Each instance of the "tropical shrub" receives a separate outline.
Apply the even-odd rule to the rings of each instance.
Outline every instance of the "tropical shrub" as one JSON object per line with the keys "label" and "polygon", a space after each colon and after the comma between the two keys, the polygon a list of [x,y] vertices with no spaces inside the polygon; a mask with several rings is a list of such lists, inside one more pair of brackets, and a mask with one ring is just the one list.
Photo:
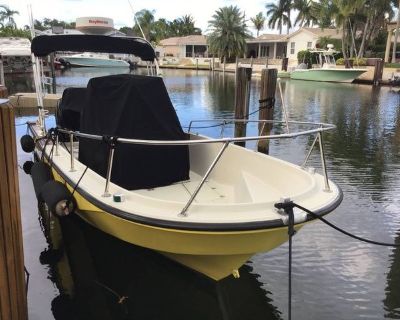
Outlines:
{"label": "tropical shrub", "polygon": [[340,58],[336,60],[336,64],[339,65],[344,65],[345,63],[345,62],[344,58]]}
{"label": "tropical shrub", "polygon": [[[358,59],[356,58],[350,58],[349,60],[351,61],[353,66],[366,66],[367,64],[367,60],[363,58]],[[339,65],[345,65],[345,60],[344,58],[340,58],[336,60],[336,64]]]}

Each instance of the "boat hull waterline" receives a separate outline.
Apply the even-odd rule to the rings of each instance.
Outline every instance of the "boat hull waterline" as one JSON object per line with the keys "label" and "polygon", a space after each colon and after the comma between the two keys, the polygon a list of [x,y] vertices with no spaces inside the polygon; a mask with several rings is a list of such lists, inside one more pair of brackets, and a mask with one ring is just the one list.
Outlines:
{"label": "boat hull waterline", "polygon": [[[249,258],[258,252],[267,252],[279,246],[288,240],[287,227],[242,231],[199,231],[157,227],[134,222],[119,217],[111,213],[103,211],[90,202],[77,191],[74,195],[79,208],[91,209],[77,211],[78,215],[85,221],[94,227],[123,241],[157,251],[171,259],[178,262],[215,280],[220,280],[230,275],[240,268]],[[73,188],[53,169],[53,174],[56,180],[66,184],[72,192]],[[298,224],[295,228],[299,230],[304,224]]]}
{"label": "boat hull waterline", "polygon": [[333,69],[335,68],[329,69],[330,68],[325,69],[321,68],[322,69],[313,69],[299,70],[295,70],[290,73],[290,78],[296,80],[320,81],[327,82],[341,82],[350,83],[354,81],[358,77],[366,71],[362,69]]}
{"label": "boat hull waterline", "polygon": [[129,68],[129,63],[126,62],[126,61],[114,59],[107,59],[89,58],[71,57],[63,56],[62,59],[72,67],[110,67],[110,68],[114,67]]}
{"label": "boat hull waterline", "polygon": [[[98,229],[119,239],[133,244],[155,250],[171,259],[180,263],[214,280],[220,280],[232,274],[236,274],[237,270],[256,253],[267,252],[279,246],[288,240],[287,227],[281,222],[281,226],[235,230],[226,231],[216,230],[198,230],[185,227],[181,229],[175,226],[167,227],[144,223],[126,219],[115,213],[99,207],[92,197],[78,187],[74,194],[78,209],[77,214],[85,221]],[[55,180],[65,183],[71,192],[75,185],[69,180],[67,175],[57,170],[57,166],[53,166],[53,175]],[[333,210],[340,204],[342,197],[340,189],[331,182],[332,187],[340,191],[330,206],[323,209],[319,214],[325,214]],[[298,230],[305,224],[300,222],[294,227]]]}

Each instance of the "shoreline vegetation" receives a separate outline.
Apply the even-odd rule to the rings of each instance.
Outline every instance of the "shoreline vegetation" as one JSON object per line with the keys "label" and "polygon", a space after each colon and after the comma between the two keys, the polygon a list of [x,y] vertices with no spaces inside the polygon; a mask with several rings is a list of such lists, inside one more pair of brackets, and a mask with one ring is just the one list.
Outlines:
{"label": "shoreline vegetation", "polygon": [[[238,57],[246,57],[247,51],[246,41],[254,38],[250,30],[250,26],[256,31],[257,35],[267,26],[272,29],[277,29],[281,35],[285,28],[287,34],[295,28],[301,27],[336,28],[341,39],[333,39],[329,37],[322,37],[317,41],[317,46],[324,47],[328,43],[333,43],[337,49],[341,47],[340,58],[361,61],[366,57],[381,58],[385,55],[382,48],[386,47],[388,37],[394,35],[390,63],[385,64],[385,75],[389,73],[397,74],[400,64],[396,64],[397,50],[397,36],[400,25],[399,2],[388,0],[362,0],[354,2],[350,2],[343,0],[275,0],[275,2],[267,2],[258,14],[254,17],[246,17],[245,13],[239,7],[231,5],[219,8],[210,18],[206,34],[209,56],[219,57],[220,68],[228,72],[234,72],[236,64],[232,70],[231,64],[235,64]],[[159,44],[162,39],[192,35],[202,35],[202,30],[195,25],[195,21],[192,15],[188,14],[170,21],[163,18],[155,19],[155,10],[143,9],[136,13],[133,25],[120,27],[119,31],[129,36],[143,36],[154,45]],[[0,5],[0,37],[12,36],[19,37],[30,37],[30,28],[27,24],[22,28],[18,28],[14,18],[19,12],[5,5]],[[34,28],[40,31],[47,30],[57,26],[66,29],[75,29],[75,22],[67,22],[55,19],[46,18],[34,21]],[[160,64],[164,68],[207,70],[211,68],[211,64],[197,64],[190,65]],[[392,33],[387,31],[389,26],[397,15],[397,24]]]}

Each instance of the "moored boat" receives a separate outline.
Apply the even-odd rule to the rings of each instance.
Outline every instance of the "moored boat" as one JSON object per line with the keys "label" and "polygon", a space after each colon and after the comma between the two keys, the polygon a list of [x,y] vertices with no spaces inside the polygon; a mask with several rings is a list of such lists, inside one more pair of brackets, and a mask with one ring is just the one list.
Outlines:
{"label": "moored boat", "polygon": [[362,74],[366,72],[366,69],[346,68],[337,68],[336,63],[334,56],[337,52],[334,50],[332,45],[328,45],[328,50],[313,50],[310,52],[318,54],[318,67],[310,69],[307,69],[307,66],[304,64],[300,64],[306,68],[297,68],[291,71],[290,76],[291,79],[300,80],[316,81],[333,82],[346,82],[351,83]]}
{"label": "moored boat", "polygon": [[[182,129],[162,79],[157,76],[157,65],[149,67],[149,76],[117,75],[90,79],[87,88],[70,88],[65,91],[57,115],[57,130],[46,130],[44,114],[40,108],[38,121],[28,125],[35,142],[34,152],[41,161],[33,166],[31,172],[38,198],[46,203],[51,210],[64,218],[74,212],[85,221],[105,232],[130,243],[155,250],[217,281],[234,273],[255,253],[269,251],[287,240],[288,214],[275,209],[276,203],[289,198],[321,215],[329,213],[339,205],[342,199],[341,189],[327,177],[322,142],[322,133],[335,127],[324,123],[290,122],[291,127],[298,129],[269,136],[231,137],[208,138]],[[82,51],[92,51],[135,54],[149,63],[156,62],[154,50],[148,42],[140,38],[120,39],[97,36],[43,36],[34,38],[31,51],[40,58],[55,51],[77,50],[80,45]],[[295,138],[302,135],[314,135],[313,148],[319,140],[323,171],[320,175],[304,164],[299,166],[234,145],[237,142]],[[295,228],[299,229],[313,218],[300,210],[294,209]],[[223,127],[227,122],[219,119],[215,122]]]}
{"label": "moored boat", "polygon": [[108,55],[85,52],[81,53],[72,55],[64,55],[59,57],[59,61],[63,64],[68,67],[118,67],[129,68],[130,64],[126,61],[120,59],[110,58]]}

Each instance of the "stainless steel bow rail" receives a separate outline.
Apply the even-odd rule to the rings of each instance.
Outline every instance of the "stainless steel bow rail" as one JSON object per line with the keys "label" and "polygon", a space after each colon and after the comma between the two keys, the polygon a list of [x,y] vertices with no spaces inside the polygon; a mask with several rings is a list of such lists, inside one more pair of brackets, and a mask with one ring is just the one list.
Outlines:
{"label": "stainless steel bow rail", "polygon": [[[335,125],[324,123],[320,123],[295,121],[256,120],[228,119],[215,119],[213,120],[196,120],[190,122],[188,133],[194,128],[193,123],[216,123],[221,125],[222,129],[221,137],[216,139],[182,140],[146,140],[140,139],[114,138],[116,143],[120,143],[137,145],[170,146],[195,145],[215,143],[221,143],[222,147],[210,165],[193,193],[179,214],[184,217],[187,216],[187,212],[193,202],[209,176],[227,148],[232,143],[239,142],[282,139],[292,139],[301,136],[316,135],[313,142],[301,167],[304,169],[318,140],[322,168],[324,177],[325,185],[324,192],[330,192],[330,189],[324,153],[322,133],[337,127]],[[294,126],[307,126],[312,127],[311,129],[294,132],[278,134],[241,137],[223,137],[224,130],[227,124],[244,123],[262,123],[263,129],[266,124],[288,124]],[[101,141],[105,140],[104,136],[90,134],[63,129],[58,129],[58,131],[69,135],[70,153],[70,172],[75,171],[73,145],[74,137],[83,138]],[[115,149],[111,146],[109,153],[105,186],[103,197],[110,197],[109,189]],[[56,151],[54,156],[58,156],[59,142],[57,138],[54,143],[56,144]]]}

